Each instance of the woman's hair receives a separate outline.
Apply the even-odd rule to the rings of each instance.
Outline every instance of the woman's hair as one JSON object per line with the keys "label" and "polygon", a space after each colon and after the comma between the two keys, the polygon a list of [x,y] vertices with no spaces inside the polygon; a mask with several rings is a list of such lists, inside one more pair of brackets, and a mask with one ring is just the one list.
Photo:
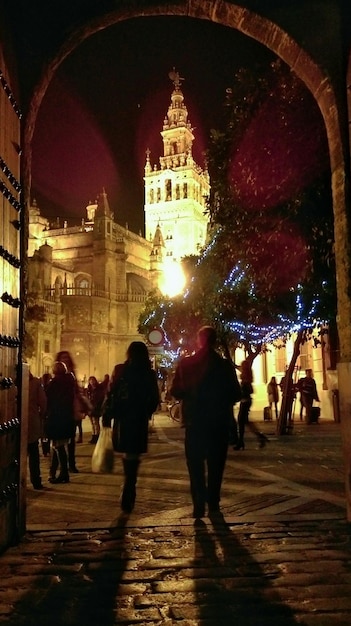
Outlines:
{"label": "woman's hair", "polygon": [[63,375],[68,373],[68,371],[67,367],[65,363],[61,361],[55,361],[53,365],[53,373],[56,377],[57,376]]}
{"label": "woman's hair", "polygon": [[69,371],[74,372],[75,370],[75,365],[72,358],[70,353],[67,351],[61,351],[57,353],[56,357],[56,361],[60,361],[64,363],[67,367]]}
{"label": "woman's hair", "polygon": [[134,365],[140,366],[151,369],[151,364],[149,355],[148,350],[146,344],[140,341],[133,341],[129,346],[127,350],[127,354],[126,354],[128,362]]}
{"label": "woman's hair", "polygon": [[94,383],[92,384],[98,385],[98,382],[96,377],[94,376],[90,376],[88,380],[88,382],[89,384]]}

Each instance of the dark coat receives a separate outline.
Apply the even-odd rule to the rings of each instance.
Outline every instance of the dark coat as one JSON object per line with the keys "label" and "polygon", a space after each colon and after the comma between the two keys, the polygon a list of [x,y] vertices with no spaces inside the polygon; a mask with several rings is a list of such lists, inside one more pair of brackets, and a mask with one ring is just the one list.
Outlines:
{"label": "dark coat", "polygon": [[229,424],[233,418],[233,405],[241,399],[240,387],[233,364],[228,360],[223,358],[214,350],[203,348],[192,356],[182,359],[177,368],[170,392],[175,398],[182,400],[182,414],[186,427],[198,428],[202,431],[206,426],[210,432],[227,432]]}
{"label": "dark coat", "polygon": [[270,403],[278,403],[279,399],[279,388],[278,384],[271,381],[270,381],[267,386],[268,400]]}
{"label": "dark coat", "polygon": [[315,380],[311,377],[306,376],[298,381],[297,387],[301,394],[303,400],[305,398],[310,401],[316,400],[319,403],[319,398],[318,394]]}
{"label": "dark coat", "polygon": [[121,452],[139,454],[147,452],[148,442],[148,426],[150,418],[157,408],[160,400],[156,374],[152,369],[139,368],[128,362],[115,367],[115,377],[107,394],[103,412],[103,425],[109,426],[113,419],[113,437],[115,450]]}
{"label": "dark coat", "polygon": [[52,440],[69,439],[74,436],[75,430],[74,405],[75,382],[71,374],[56,375],[49,383],[46,390],[47,398],[47,420],[46,427],[47,437]]}
{"label": "dark coat", "polygon": [[88,385],[87,391],[87,395],[92,407],[91,414],[90,412],[91,417],[100,417],[102,414],[102,408],[105,396],[106,389],[104,385],[101,383],[95,387]]}

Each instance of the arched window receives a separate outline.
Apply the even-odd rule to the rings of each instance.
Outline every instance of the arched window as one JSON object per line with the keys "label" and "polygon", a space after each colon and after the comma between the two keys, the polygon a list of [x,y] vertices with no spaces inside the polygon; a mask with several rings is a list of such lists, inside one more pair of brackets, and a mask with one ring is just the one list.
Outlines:
{"label": "arched window", "polygon": [[76,283],[76,294],[79,295],[89,295],[89,283],[88,279],[84,277],[85,278],[80,278]]}

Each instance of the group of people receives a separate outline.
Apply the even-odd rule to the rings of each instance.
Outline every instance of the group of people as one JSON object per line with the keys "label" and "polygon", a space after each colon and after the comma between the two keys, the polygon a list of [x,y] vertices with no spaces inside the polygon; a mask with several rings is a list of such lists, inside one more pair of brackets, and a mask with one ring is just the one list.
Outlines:
{"label": "group of people", "polygon": [[[296,397],[296,393],[300,393],[300,420],[303,420],[303,414],[305,411],[305,417],[306,423],[311,423],[311,413],[314,401],[319,402],[319,398],[315,379],[313,377],[313,372],[311,368],[307,368],[305,371],[305,376],[301,378],[295,383],[291,380],[290,386],[288,390],[290,397],[291,405]],[[278,417],[278,405],[280,396],[279,392],[286,393],[285,385],[286,377],[284,376],[279,384],[277,383],[275,375],[273,376],[267,386],[267,392],[270,412],[272,416],[272,407],[274,406],[276,420]]]}
{"label": "group of people", "polygon": [[[189,476],[194,518],[202,518],[208,509],[209,514],[219,512],[222,481],[229,446],[231,442],[235,450],[243,450],[245,446],[244,435],[247,427],[256,435],[259,447],[264,447],[269,439],[249,419],[253,390],[252,362],[247,358],[238,368],[228,359],[222,357],[216,350],[217,339],[215,329],[210,326],[204,326],[197,332],[197,349],[193,355],[182,358],[178,364],[170,390],[171,395],[182,402],[183,423],[185,430],[185,455]],[[124,479],[120,502],[123,511],[128,514],[133,510],[136,497],[136,487],[141,455],[147,452],[148,444],[149,421],[160,404],[160,394],[156,373],[152,367],[147,347],[144,342],[133,341],[128,348],[125,362],[115,366],[111,379],[99,384],[95,377],[89,377],[88,394],[93,431],[91,443],[98,441],[100,427],[112,427],[111,431],[114,450],[122,455]],[[52,442],[53,452],[50,471],[51,483],[69,483],[69,471],[77,472],[74,453],[77,410],[88,412],[86,407],[77,406],[83,399],[78,387],[72,359],[68,352],[60,352],[54,365],[52,378],[47,385],[43,397],[37,384],[37,392],[41,397],[40,412],[46,413],[46,435]],[[30,469],[33,486],[40,489],[41,480],[30,459]],[[307,375],[309,385],[301,383],[301,394],[316,394]],[[269,388],[273,403],[277,404],[279,398]],[[234,417],[234,406],[239,403],[237,422]],[[240,370],[240,383],[237,376],[236,369]]]}
{"label": "group of people", "polygon": [[[82,394],[77,381],[73,360],[69,352],[61,351],[56,356],[52,374],[48,373],[44,375],[42,380],[29,373],[28,430],[28,455],[30,479],[34,489],[43,489],[40,465],[39,443],[41,439],[43,453],[46,457],[51,451],[51,460],[48,480],[52,483],[69,483],[69,472],[78,473],[75,450],[75,433],[85,415],[91,413],[92,407],[88,399]],[[56,475],[59,468],[59,476]]]}

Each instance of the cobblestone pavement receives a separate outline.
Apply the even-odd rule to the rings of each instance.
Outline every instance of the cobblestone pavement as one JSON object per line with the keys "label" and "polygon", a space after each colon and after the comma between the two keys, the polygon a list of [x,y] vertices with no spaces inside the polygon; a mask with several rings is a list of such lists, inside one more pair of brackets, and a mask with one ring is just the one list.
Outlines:
{"label": "cobblestone pavement", "polygon": [[77,445],[80,472],[66,485],[49,485],[42,493],[28,489],[27,533],[20,545],[11,548],[0,557],[0,623],[16,626],[103,625],[108,626],[116,624],[204,626],[230,625],[261,626],[303,624],[307,626],[351,625],[351,553],[350,528],[346,520],[339,425],[332,423],[307,426],[297,423],[291,436],[276,438],[273,423],[260,424],[270,437],[270,443],[260,451],[249,433],[245,452],[230,451],[223,486],[222,514],[195,522],[191,517],[187,476],[182,447],[183,431],[169,422],[167,416],[157,415],[151,437],[150,450],[141,467],[136,508],[130,517],[120,514],[118,505],[121,471],[118,462],[112,475],[91,475],[90,468],[92,445]]}

